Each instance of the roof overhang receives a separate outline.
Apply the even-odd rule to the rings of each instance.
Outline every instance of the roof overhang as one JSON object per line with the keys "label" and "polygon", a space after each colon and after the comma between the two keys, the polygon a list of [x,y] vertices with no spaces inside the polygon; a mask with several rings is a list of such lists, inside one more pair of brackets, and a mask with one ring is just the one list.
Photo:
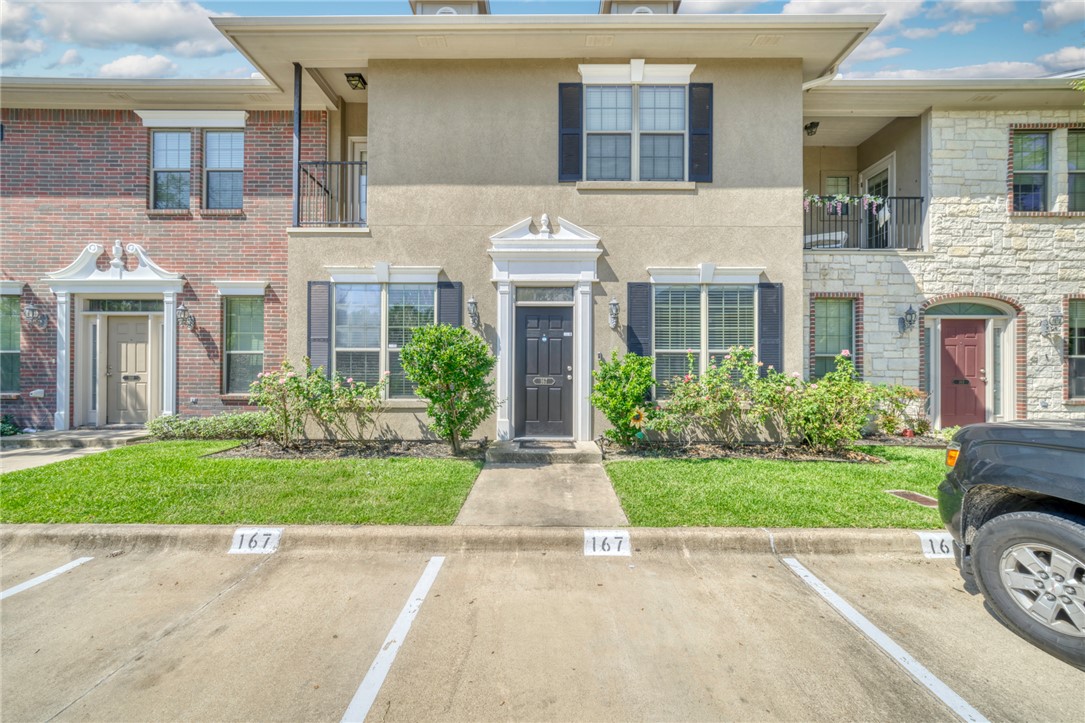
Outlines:
{"label": "roof overhang", "polygon": [[[253,65],[281,91],[293,88],[293,62],[307,69],[365,68],[374,59],[491,59],[495,60],[564,58],[586,60],[741,58],[801,60],[804,82],[835,72],[843,60],[879,23],[881,15],[716,15],[478,16],[211,17],[213,23]],[[329,92],[310,76],[303,87],[303,94]]]}
{"label": "roof overhang", "polygon": [[[195,108],[227,110],[272,110],[292,108],[292,98],[264,79],[135,80],[5,77],[0,82],[3,106],[9,108],[80,109],[134,110],[139,109],[176,110]],[[325,107],[321,98],[313,98],[305,104],[307,108],[319,109]]]}

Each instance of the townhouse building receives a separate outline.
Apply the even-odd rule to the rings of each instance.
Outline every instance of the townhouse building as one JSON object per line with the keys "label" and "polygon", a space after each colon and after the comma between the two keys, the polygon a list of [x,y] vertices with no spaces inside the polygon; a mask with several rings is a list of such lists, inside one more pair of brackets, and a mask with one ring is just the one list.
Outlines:
{"label": "townhouse building", "polygon": [[880,21],[876,16],[675,16],[676,2],[602,2],[599,16],[494,16],[485,2],[415,3],[415,17],[215,18],[217,27],[264,75],[247,81],[117,81],[3,79],[0,153],[3,412],[38,428],[138,423],[159,414],[206,414],[242,405],[256,372],[305,357],[356,381],[388,379],[386,431],[410,438],[426,435],[424,408],[399,366],[398,351],[418,325],[441,322],[467,325],[485,338],[497,357],[496,381],[501,407],[479,436],[593,439],[605,424],[587,401],[597,358],[628,350],[654,357],[657,379],[703,367],[735,345],[753,346],[766,366],[816,377],[839,349],[851,350],[865,379],[922,387],[937,424],[1044,416],[1082,416],[1085,399],[1085,113],[1065,81],[878,83],[832,80],[841,62]]}

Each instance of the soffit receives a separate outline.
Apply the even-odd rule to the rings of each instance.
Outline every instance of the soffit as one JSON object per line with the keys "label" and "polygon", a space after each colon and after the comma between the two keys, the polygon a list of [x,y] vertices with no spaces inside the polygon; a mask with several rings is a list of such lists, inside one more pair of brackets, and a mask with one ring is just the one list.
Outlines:
{"label": "soffit", "polygon": [[[126,81],[94,79],[69,79],[5,77],[0,84],[4,107],[15,108],[132,110],[138,109],[179,110],[195,108],[250,111],[292,109],[292,98],[264,79],[226,80],[148,80]],[[306,109],[326,108],[326,101],[314,92],[306,100]]]}
{"label": "soffit", "polygon": [[372,59],[532,59],[565,58],[583,61],[640,58],[694,59],[715,58],[801,59],[804,82],[831,72],[880,21],[881,15],[826,15],[822,16],[780,15],[610,15],[606,16],[477,16],[244,18],[219,16],[211,21],[270,81],[285,90],[292,87],[294,61],[307,68],[365,68]]}
{"label": "soffit", "polygon": [[803,142],[805,146],[855,147],[877,132],[895,118],[891,116],[837,116],[809,115],[803,117],[803,126],[812,121],[819,122],[818,132],[813,136],[803,134]]}
{"label": "soffit", "polygon": [[948,110],[1031,110],[1081,108],[1082,95],[1070,87],[1066,79],[1037,78],[1033,79],[973,80],[899,80],[883,81],[839,80],[810,90],[804,96],[804,115],[814,120],[832,116],[873,117],[917,116],[929,109]]}

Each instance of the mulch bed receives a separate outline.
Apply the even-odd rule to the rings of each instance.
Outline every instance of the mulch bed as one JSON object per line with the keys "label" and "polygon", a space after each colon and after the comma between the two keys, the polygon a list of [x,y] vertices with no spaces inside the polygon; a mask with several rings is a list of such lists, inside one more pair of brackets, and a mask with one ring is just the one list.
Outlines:
{"label": "mulch bed", "polygon": [[763,444],[751,444],[733,447],[718,444],[697,442],[689,445],[658,443],[645,447],[629,449],[618,447],[604,441],[602,445],[606,460],[677,459],[700,460],[723,459],[752,459],[802,462],[806,461],[885,464],[885,459],[856,450],[816,450],[798,447]]}
{"label": "mulch bed", "polygon": [[216,458],[243,458],[299,460],[410,458],[482,460],[489,444],[486,440],[463,443],[462,453],[458,456],[453,454],[449,443],[437,441],[405,440],[370,441],[362,445],[355,445],[321,441],[308,441],[290,449],[284,449],[276,443],[268,441],[252,441],[209,456]]}
{"label": "mulch bed", "polygon": [[864,438],[857,444],[876,446],[902,446],[926,448],[945,448],[947,444],[946,440],[938,436],[920,435],[909,437],[879,434]]}

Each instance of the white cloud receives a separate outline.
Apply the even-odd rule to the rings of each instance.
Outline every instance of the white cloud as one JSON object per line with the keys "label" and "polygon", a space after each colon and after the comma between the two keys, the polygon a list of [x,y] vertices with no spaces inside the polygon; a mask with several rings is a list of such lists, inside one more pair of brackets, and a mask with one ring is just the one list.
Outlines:
{"label": "white cloud", "polygon": [[1042,76],[1046,71],[1042,65],[1030,62],[991,62],[983,64],[924,70],[903,70],[881,71],[869,73],[854,73],[842,74],[842,77],[850,79],[862,78],[867,79],[941,79],[1028,78]]}
{"label": "white cloud", "polygon": [[948,0],[940,4],[940,9],[954,10],[963,15],[976,15],[983,16],[1008,14],[1014,10],[1014,0]]}
{"label": "white cloud", "polygon": [[731,13],[742,13],[747,12],[757,6],[763,4],[764,0],[686,0],[679,7],[678,14],[708,14]]}
{"label": "white cloud", "polygon": [[911,40],[926,39],[934,38],[941,34],[946,33],[958,36],[968,34],[975,30],[977,23],[971,20],[957,20],[952,22],[946,23],[936,28],[910,28],[901,30],[901,35],[906,38]]}
{"label": "white cloud", "polygon": [[1078,46],[1066,46],[1055,52],[1040,56],[1037,61],[1053,72],[1079,69],[1085,67],[1085,48]]}
{"label": "white cloud", "polygon": [[129,79],[148,78],[161,78],[173,76],[177,73],[178,67],[174,62],[162,55],[156,55],[152,57],[137,54],[123,57],[101,66],[98,73],[100,77]]}
{"label": "white cloud", "polygon": [[890,47],[883,38],[873,37],[867,37],[848,58],[848,63],[864,62],[895,57],[908,53],[910,49],[899,47]]}
{"label": "white cloud", "polygon": [[843,0],[791,0],[782,9],[782,14],[821,14],[825,13],[848,14],[886,14],[885,18],[879,26],[879,30],[888,30],[899,26],[905,21],[920,14],[923,8],[924,0],[889,0],[879,1]]}
{"label": "white cloud", "polygon": [[65,51],[57,61],[46,66],[47,69],[53,69],[61,67],[74,66],[80,65],[85,61],[76,49],[72,48]]}
{"label": "white cloud", "polygon": [[0,40],[0,67],[15,67],[34,57],[42,54],[45,50],[45,43],[37,39],[29,39],[20,41],[12,40],[5,37]]}
{"label": "white cloud", "polygon": [[46,35],[61,41],[94,48],[113,47],[120,44],[133,44],[186,57],[206,57],[220,55],[233,49],[230,43],[214,28],[209,19],[211,12],[197,3],[184,0],[162,0],[156,2],[127,0],[118,2],[57,3],[40,1],[34,5],[41,16],[40,29]]}
{"label": "white cloud", "polygon": [[1053,31],[1072,24],[1085,22],[1085,3],[1080,0],[1042,0],[1040,9],[1042,22],[1032,20],[1025,23],[1024,29],[1029,32],[1036,32],[1040,30]]}
{"label": "white cloud", "polygon": [[0,5],[0,66],[9,68],[17,66],[32,58],[42,54],[47,48],[42,40],[30,37],[32,26],[32,17],[31,8],[1,0]]}

